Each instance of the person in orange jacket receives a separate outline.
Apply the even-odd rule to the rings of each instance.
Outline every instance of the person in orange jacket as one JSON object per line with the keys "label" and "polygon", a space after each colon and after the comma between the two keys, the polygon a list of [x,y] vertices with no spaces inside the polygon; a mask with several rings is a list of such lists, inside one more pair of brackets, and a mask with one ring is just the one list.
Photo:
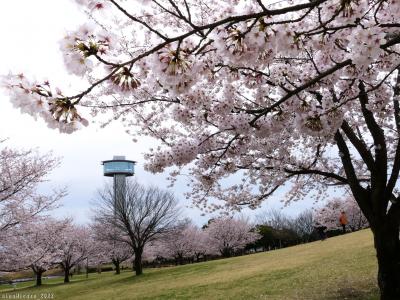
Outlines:
{"label": "person in orange jacket", "polygon": [[343,234],[346,233],[346,226],[348,223],[347,217],[345,212],[343,211],[342,211],[340,216],[339,221],[341,225],[343,230]]}

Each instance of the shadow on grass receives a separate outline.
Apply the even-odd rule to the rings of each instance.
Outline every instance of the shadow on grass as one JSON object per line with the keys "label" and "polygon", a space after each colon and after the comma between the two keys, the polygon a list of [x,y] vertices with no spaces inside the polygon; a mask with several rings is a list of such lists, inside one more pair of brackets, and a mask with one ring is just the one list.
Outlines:
{"label": "shadow on grass", "polygon": [[88,277],[90,278],[84,278],[76,280],[72,280],[68,283],[61,282],[47,283],[42,283],[42,285],[41,286],[37,286],[33,284],[28,286],[20,287],[18,287],[14,289],[11,287],[7,289],[1,290],[0,291],[0,295],[3,293],[8,293],[23,292],[27,290],[31,290],[34,291],[38,290],[43,290],[47,288],[52,288],[60,286],[66,286],[86,281],[91,281],[96,279],[97,278],[92,278]]}
{"label": "shadow on grass", "polygon": [[115,284],[127,282],[140,282],[153,279],[155,280],[158,278],[165,278],[165,276],[178,278],[190,276],[192,274],[198,276],[203,274],[205,275],[209,274],[212,270],[217,268],[220,265],[210,265],[209,262],[200,262],[200,263],[181,265],[168,267],[156,268],[148,268],[144,269],[144,273],[137,277],[133,271],[130,271],[132,276],[130,276],[115,280],[112,282]]}
{"label": "shadow on grass", "polygon": [[372,286],[367,289],[363,289],[357,288],[351,286],[347,283],[343,283],[343,285],[337,288],[337,289],[334,296],[327,297],[326,299],[329,300],[345,299],[358,300],[364,300],[368,299],[370,300],[374,299],[378,300],[379,298],[379,290],[376,286]]}
{"label": "shadow on grass", "polygon": [[378,298],[374,298],[370,291],[366,292],[365,290],[361,290],[353,288],[346,287],[339,290],[338,290],[336,295],[334,296],[328,297],[327,300],[349,299],[354,300],[379,299]]}
{"label": "shadow on grass", "polygon": [[145,281],[151,278],[158,277],[159,275],[154,272],[148,273],[143,273],[142,275],[138,276],[131,272],[132,273],[127,275],[129,276],[125,276],[122,278],[117,278],[108,284],[112,285],[115,284],[119,284],[132,283]]}

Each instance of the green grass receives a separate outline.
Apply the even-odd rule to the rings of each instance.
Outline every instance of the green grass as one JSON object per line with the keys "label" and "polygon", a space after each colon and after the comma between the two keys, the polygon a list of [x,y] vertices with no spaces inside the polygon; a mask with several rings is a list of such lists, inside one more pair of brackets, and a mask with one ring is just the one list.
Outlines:
{"label": "green grass", "polygon": [[83,275],[74,276],[70,284],[64,285],[60,279],[44,280],[43,287],[29,287],[33,283],[20,283],[15,291],[8,287],[0,286],[0,300],[4,294],[23,294],[36,295],[37,299],[44,299],[47,293],[55,299],[115,300],[152,299],[287,299],[378,299],[378,290],[376,284],[376,260],[370,230],[362,231],[326,240],[269,252],[182,266],[157,269],[145,269],[145,275],[137,277],[127,271],[115,276],[111,271],[100,274],[90,274],[89,280]]}

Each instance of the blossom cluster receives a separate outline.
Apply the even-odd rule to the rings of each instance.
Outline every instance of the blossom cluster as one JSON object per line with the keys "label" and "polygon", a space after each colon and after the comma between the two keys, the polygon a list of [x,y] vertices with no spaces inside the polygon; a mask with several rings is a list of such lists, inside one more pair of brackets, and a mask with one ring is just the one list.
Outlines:
{"label": "blossom cluster", "polygon": [[3,85],[8,91],[10,95],[10,100],[14,107],[19,108],[22,113],[27,113],[37,118],[42,118],[50,128],[58,129],[61,132],[66,133],[70,133],[80,128],[81,125],[86,126],[88,125],[88,121],[79,115],[75,106],[71,101],[62,94],[61,90],[57,88],[53,89],[49,81],[40,82],[34,81],[29,81],[24,74],[11,74],[3,77]]}
{"label": "blossom cluster", "polygon": [[[49,86],[24,79],[15,83],[15,78],[9,78],[7,86],[12,101],[27,113],[44,118],[50,126],[69,132],[75,130],[79,123],[86,123],[76,109],[90,100],[94,115],[112,110],[113,119],[121,119],[134,136],[147,135],[158,139],[162,145],[146,154],[146,168],[153,172],[162,172],[167,168],[189,166],[194,194],[190,196],[196,205],[212,210],[224,206],[213,203],[207,206],[207,199],[221,199],[227,208],[238,209],[244,204],[254,208],[280,187],[290,183],[293,187],[284,198],[288,201],[306,196],[321,181],[325,187],[335,185],[337,179],[346,177],[340,163],[343,153],[336,148],[335,136],[345,126],[361,136],[370,136],[364,140],[370,150],[374,147],[365,119],[365,108],[374,115],[389,141],[394,141],[394,87],[400,63],[398,21],[400,13],[400,1],[336,0],[304,1],[300,0],[269,3],[265,1],[226,0],[215,2],[203,0],[171,1],[128,1],[78,0],[78,4],[86,8],[92,22],[68,33],[61,43],[61,49],[68,72],[86,79],[89,88],[68,98],[50,91]],[[245,181],[226,186],[219,183],[232,174],[243,176]],[[367,168],[358,155],[354,162],[357,175],[368,175]],[[101,18],[96,17],[99,11],[108,12]],[[326,188],[320,187],[317,196]]]}
{"label": "blossom cluster", "polygon": [[67,69],[71,74],[82,76],[91,71],[92,71],[97,60],[92,58],[96,56],[103,56],[110,53],[118,39],[112,34],[102,29],[98,30],[90,24],[86,24],[79,27],[77,31],[67,33],[61,41],[60,44],[60,49],[63,54],[64,62]]}

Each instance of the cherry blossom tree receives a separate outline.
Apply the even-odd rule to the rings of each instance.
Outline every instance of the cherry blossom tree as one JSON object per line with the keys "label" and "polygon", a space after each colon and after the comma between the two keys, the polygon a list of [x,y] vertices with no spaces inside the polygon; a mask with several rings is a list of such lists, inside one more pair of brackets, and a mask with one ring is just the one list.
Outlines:
{"label": "cherry blossom tree", "polygon": [[185,259],[193,262],[195,256],[198,262],[200,256],[204,255],[208,252],[209,248],[207,241],[207,235],[196,226],[189,220],[184,220],[176,225],[158,240],[161,245],[158,249],[157,257],[158,256],[175,259],[176,263],[183,264]]}
{"label": "cherry blossom tree", "polygon": [[94,240],[97,242],[96,247],[96,253],[99,257],[102,263],[107,263],[111,261],[115,268],[115,274],[120,274],[120,267],[123,262],[133,257],[133,253],[132,249],[129,245],[127,240],[123,241],[124,235],[118,228],[114,227],[110,227],[109,224],[104,223],[94,222],[91,227],[93,231],[94,236]]}
{"label": "cherry blossom tree", "polygon": [[36,285],[39,286],[42,284],[42,274],[56,265],[59,254],[58,245],[60,241],[60,236],[69,220],[57,220],[48,218],[44,220],[38,219],[31,222],[24,222],[10,229],[11,233],[5,242],[0,248],[0,268],[2,271],[15,272],[28,269],[32,270],[36,277]]}
{"label": "cherry blossom tree", "polygon": [[[400,243],[399,238],[400,206],[398,184],[400,165],[400,81],[399,28],[400,2],[395,0],[287,0],[272,2],[264,0],[226,0],[218,1],[196,0],[138,0],[134,1],[110,0],[76,0],[77,4],[87,10],[92,24],[85,24],[65,35],[60,44],[66,67],[70,73],[87,79],[87,88],[75,93],[67,93],[48,81],[35,81],[22,74],[9,74],[4,80],[11,102],[23,111],[44,119],[49,126],[69,133],[88,123],[83,116],[86,108],[92,108],[92,115],[112,110],[112,119],[122,120],[133,135],[147,135],[157,138],[161,144],[147,154],[147,170],[160,173],[170,166],[176,167],[171,174],[174,179],[189,162],[192,188],[191,197],[194,204],[208,211],[219,209],[238,209],[243,206],[255,208],[284,185],[292,187],[286,196],[286,203],[313,194],[317,199],[331,187],[348,186],[370,225],[373,233],[379,268],[378,279],[382,299],[400,299]],[[243,176],[243,182],[222,185],[220,180],[237,173]]]}
{"label": "cherry blossom tree", "polygon": [[57,244],[58,250],[58,255],[55,261],[60,265],[64,272],[64,283],[68,283],[70,281],[69,277],[70,275],[71,269],[77,266],[84,261],[84,260],[96,255],[96,250],[95,248],[96,244],[92,238],[89,228],[82,226],[74,225],[71,220],[60,234],[59,239],[59,243]]}
{"label": "cherry blossom tree", "polygon": [[146,244],[143,251],[142,260],[150,263],[158,261],[163,259],[166,258],[164,246],[161,239],[159,238],[158,238]]}
{"label": "cherry blossom tree", "polygon": [[[134,267],[136,275],[141,275],[143,272],[142,259],[145,246],[167,232],[173,225],[177,219],[179,212],[176,199],[171,192],[164,191],[156,187],[146,187],[134,181],[127,181],[124,193],[125,197],[117,202],[114,196],[114,189],[110,186],[106,186],[103,191],[99,191],[99,202],[96,211],[95,220],[117,230],[122,233],[119,237],[120,241],[128,243],[134,253]],[[114,237],[118,239],[118,234]]]}
{"label": "cherry blossom tree", "polygon": [[229,217],[223,217],[212,220],[206,229],[206,233],[208,237],[208,241],[209,247],[217,253],[219,252],[222,256],[226,257],[230,257],[235,251],[240,249],[244,249],[246,245],[252,243],[261,237],[259,234],[254,232],[251,224],[245,218],[236,219]]}
{"label": "cherry blossom tree", "polygon": [[321,224],[325,225],[329,229],[340,229],[341,225],[339,219],[341,213],[343,210],[346,214],[348,221],[348,225],[352,231],[354,231],[366,228],[369,226],[368,221],[363,214],[360,208],[357,204],[353,197],[348,197],[344,198],[334,198],[329,201],[323,206],[321,208],[317,209],[314,215],[315,220]]}
{"label": "cherry blossom tree", "polygon": [[207,255],[211,253],[211,250],[208,243],[208,237],[205,231],[204,230],[194,226],[193,226],[189,228],[188,227],[189,233],[187,234],[192,237],[193,245],[192,243],[193,252],[197,262],[199,262],[200,258],[202,256],[205,260]]}
{"label": "cherry blossom tree", "polygon": [[[66,189],[61,189],[49,195],[44,195],[37,192],[38,185],[45,181],[46,177],[52,170],[58,166],[59,160],[55,158],[50,154],[40,154],[33,150],[19,150],[6,147],[0,148],[0,238],[6,234],[6,230],[23,222],[29,222],[34,218],[58,206],[59,200],[66,195]],[[0,146],[4,146],[2,142]]]}

